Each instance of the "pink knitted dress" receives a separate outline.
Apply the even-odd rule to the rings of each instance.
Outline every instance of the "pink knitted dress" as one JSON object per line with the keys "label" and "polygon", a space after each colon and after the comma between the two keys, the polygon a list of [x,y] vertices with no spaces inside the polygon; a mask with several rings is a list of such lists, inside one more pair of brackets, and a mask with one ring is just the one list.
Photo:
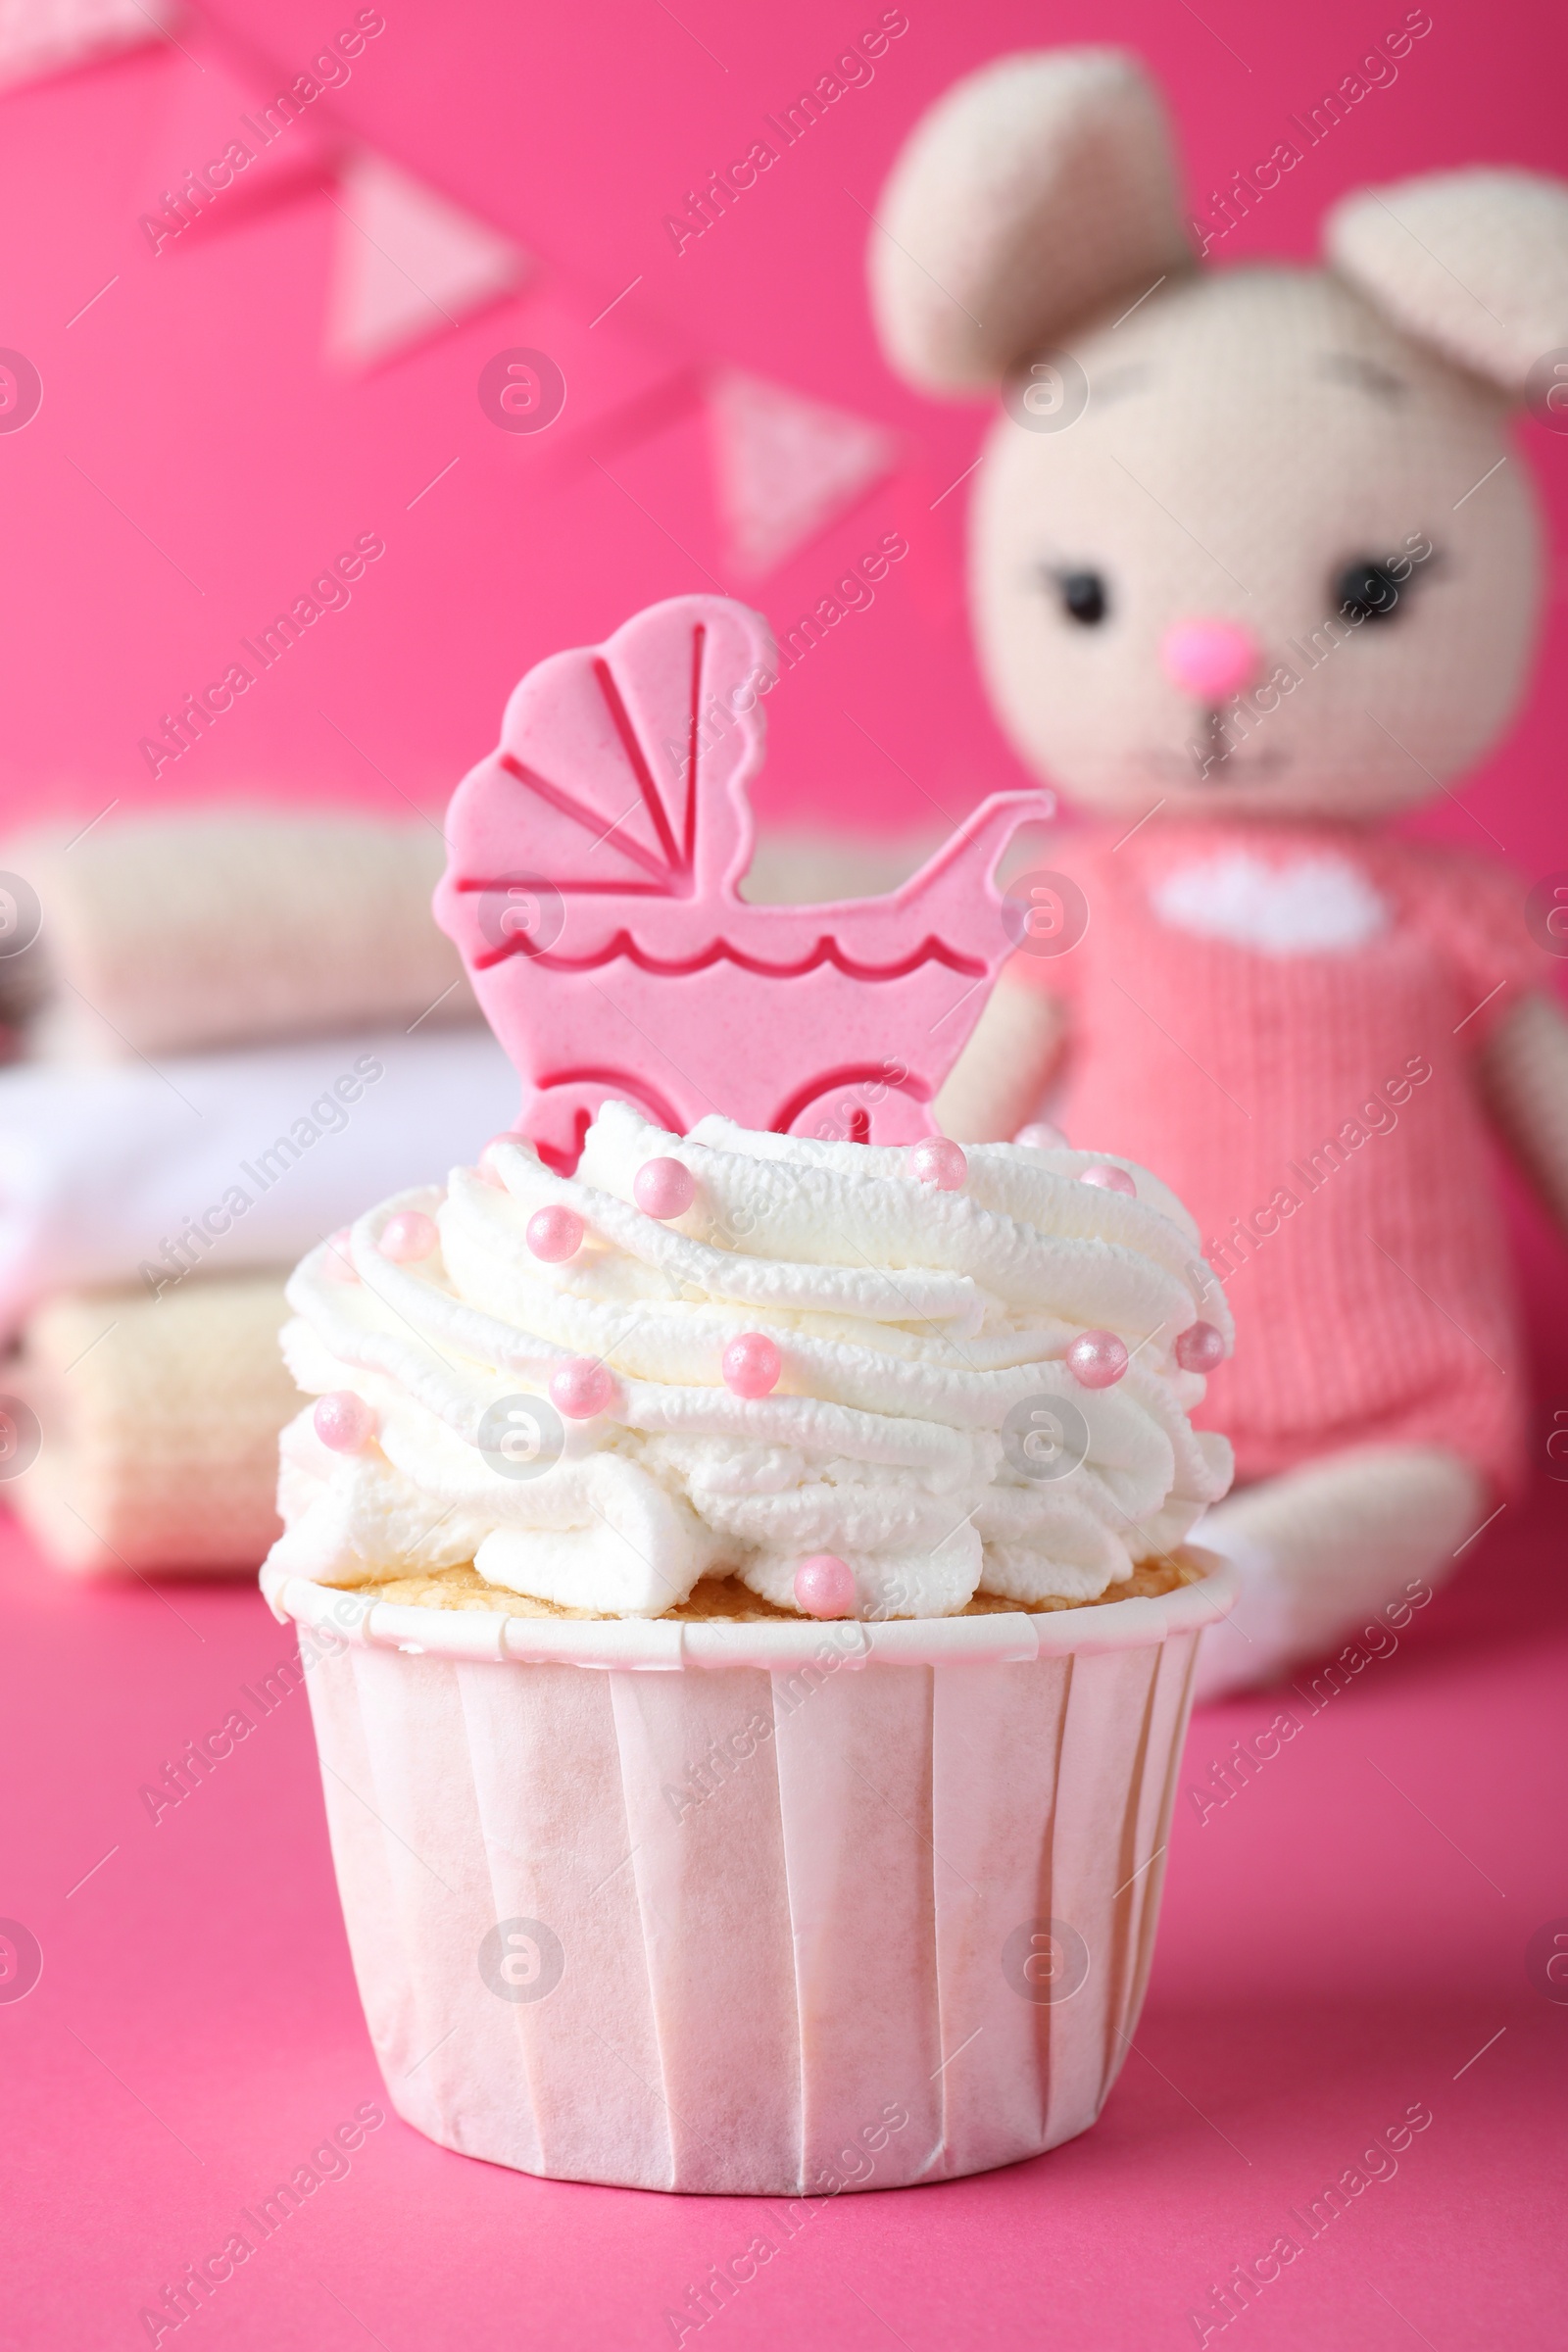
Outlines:
{"label": "pink knitted dress", "polygon": [[1212,1379],[1202,1418],[1234,1440],[1240,1478],[1254,1479],[1339,1447],[1375,1443],[1438,1444],[1462,1453],[1504,1490],[1521,1470],[1525,1378],[1475,1076],[1477,1049],[1549,966],[1525,930],[1523,887],[1467,858],[1337,825],[1224,825],[1153,819],[1123,839],[1097,828],[1064,837],[1051,863],[1084,894],[1039,895],[1038,937],[1010,962],[1007,978],[1067,1001],[1071,1039],[1064,1096],[1050,1107],[1074,1144],[1120,1152],[1153,1167],[1191,1206],[1237,1321],[1236,1354]]}

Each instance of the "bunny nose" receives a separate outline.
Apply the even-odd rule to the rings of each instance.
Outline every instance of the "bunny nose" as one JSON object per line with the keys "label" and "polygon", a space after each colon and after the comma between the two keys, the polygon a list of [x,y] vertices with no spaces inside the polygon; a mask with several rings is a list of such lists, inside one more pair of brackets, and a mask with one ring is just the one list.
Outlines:
{"label": "bunny nose", "polygon": [[1258,641],[1250,630],[1233,622],[1203,619],[1177,623],[1166,632],[1159,647],[1160,660],[1167,676],[1179,689],[1204,705],[1214,706],[1242,690],[1257,672],[1260,656]]}

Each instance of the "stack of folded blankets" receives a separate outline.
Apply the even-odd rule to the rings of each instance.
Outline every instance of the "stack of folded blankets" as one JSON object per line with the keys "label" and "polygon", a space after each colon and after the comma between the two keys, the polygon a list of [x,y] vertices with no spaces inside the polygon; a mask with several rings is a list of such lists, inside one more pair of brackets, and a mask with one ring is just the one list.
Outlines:
{"label": "stack of folded blankets", "polygon": [[54,1562],[85,1572],[252,1571],[273,1541],[277,1434],[299,1403],[277,1351],[285,1277],[295,1260],[372,1199],[443,1176],[515,1117],[517,1081],[478,1015],[455,951],[429,915],[445,846],[435,823],[239,811],[102,822],[77,835],[31,832],[0,845],[0,1023],[11,1054],[0,1079],[0,1489]]}

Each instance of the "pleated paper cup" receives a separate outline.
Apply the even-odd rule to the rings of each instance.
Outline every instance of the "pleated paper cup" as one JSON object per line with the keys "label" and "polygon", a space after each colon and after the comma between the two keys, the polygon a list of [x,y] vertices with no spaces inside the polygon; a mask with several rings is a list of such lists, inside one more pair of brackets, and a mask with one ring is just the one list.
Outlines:
{"label": "pleated paper cup", "polygon": [[369,2030],[394,2107],[446,2147],[543,2176],[678,2191],[796,2196],[939,2180],[1036,2156],[1093,2124],[1119,2070],[1147,1982],[1198,1636],[1235,1597],[1231,1570],[1200,1553],[1201,1579],[1170,1593],[1066,1610],[885,1623],[568,1621],[392,1604],[286,1575],[263,1577],[270,1605],[299,1624],[346,1927]]}

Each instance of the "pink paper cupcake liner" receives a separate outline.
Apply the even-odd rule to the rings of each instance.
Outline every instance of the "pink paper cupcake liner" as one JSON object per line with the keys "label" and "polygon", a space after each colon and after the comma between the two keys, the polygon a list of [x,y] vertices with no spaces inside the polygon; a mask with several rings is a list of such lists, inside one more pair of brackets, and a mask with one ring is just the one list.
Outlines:
{"label": "pink paper cupcake liner", "polygon": [[863,1625],[544,1620],[394,1605],[282,1575],[263,1580],[275,1612],[298,1620],[347,1933],[369,2029],[393,2105],[444,2146],[542,2176],[680,2191],[796,2196],[939,2180],[1035,2156],[1093,2124],[1120,2068],[1147,1983],[1197,1637],[1233,1599],[1231,1571],[1207,1559],[1204,1579],[1168,1594],[1065,1611]]}

